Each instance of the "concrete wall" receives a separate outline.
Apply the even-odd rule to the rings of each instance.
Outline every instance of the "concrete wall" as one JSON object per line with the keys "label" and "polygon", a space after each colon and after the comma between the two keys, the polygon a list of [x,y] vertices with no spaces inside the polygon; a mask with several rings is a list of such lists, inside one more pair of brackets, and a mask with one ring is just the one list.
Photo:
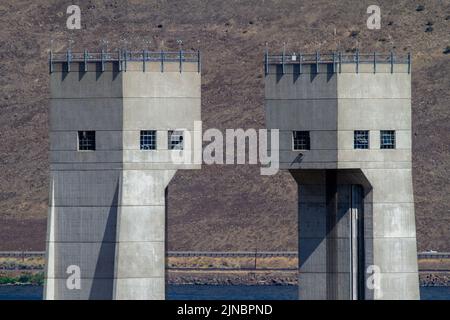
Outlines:
{"label": "concrete wall", "polygon": [[[335,188],[336,198],[342,208],[336,208],[333,214],[338,216],[343,212],[351,212],[351,205],[342,203],[342,195],[353,185],[362,186],[364,204],[360,209],[364,224],[361,234],[365,245],[363,259],[365,271],[372,264],[380,269],[380,286],[373,289],[360,290],[360,296],[369,299],[418,299],[419,293],[416,254],[416,242],[411,167],[411,77],[406,64],[395,64],[391,73],[391,65],[378,63],[375,71],[372,64],[360,64],[357,71],[355,63],[343,64],[340,72],[333,72],[332,64],[321,64],[317,73],[315,64],[304,64],[300,74],[298,65],[286,65],[284,74],[281,73],[281,65],[271,65],[265,79],[266,93],[266,127],[280,129],[280,168],[289,169],[299,185],[300,298],[323,299],[345,299],[351,297],[345,288],[350,280],[342,276],[337,276],[339,291],[331,291],[329,279],[335,277],[335,271],[341,268],[340,258],[330,259],[330,242],[342,257],[348,256],[348,246],[339,244],[331,229],[323,233],[331,211],[327,211],[326,190],[329,186],[324,178],[329,170],[338,169],[339,187]],[[292,130],[310,131],[311,150],[293,151]],[[370,130],[369,150],[354,150],[354,130]],[[380,130],[396,130],[396,149],[380,149]],[[334,265],[326,267],[326,261],[333,261]],[[364,280],[369,279],[370,274],[364,274]]]}
{"label": "concrete wall", "polygon": [[[419,299],[419,290],[414,205],[412,182],[411,127],[411,74],[407,72],[407,65],[397,64],[392,74],[388,63],[377,67],[377,72],[373,73],[372,67],[365,64],[358,74],[350,69],[338,74],[337,88],[338,96],[338,168],[360,168],[371,185],[371,195],[366,202],[366,215],[372,220],[373,264],[381,269],[380,287],[374,289],[374,299]],[[353,130],[370,130],[369,150],[353,150]],[[380,149],[380,130],[396,130],[396,149]]]}
{"label": "concrete wall", "polygon": [[[265,80],[265,96],[266,124],[268,129],[280,129],[280,160],[280,168],[284,169],[309,168],[307,169],[337,168],[337,114],[338,110],[337,99],[337,76],[329,71],[327,65],[321,65],[320,73],[316,74],[315,65],[304,65],[301,75],[298,69],[291,65],[285,66],[285,74],[281,75],[281,71],[277,65],[271,65]],[[292,130],[301,130],[310,131],[311,145],[311,150],[304,152],[301,161],[295,161],[300,152],[293,151]]]}
{"label": "concrete wall", "polygon": [[[202,164],[194,159],[194,151],[201,152],[201,127],[194,126],[194,121],[200,121],[200,78],[196,63],[184,63],[183,71],[179,72],[179,63],[166,62],[164,72],[151,63],[144,73],[141,62],[128,62],[127,71],[119,72],[117,66],[107,62],[104,73],[94,64],[88,64],[88,71],[84,72],[81,64],[72,63],[70,72],[66,72],[62,64],[56,64],[51,78],[50,127],[50,156],[51,164],[49,217],[47,241],[47,264],[45,290],[45,299],[165,299],[165,253],[166,187],[178,169],[197,169]],[[78,133],[82,130],[96,130],[96,151],[78,151]],[[184,150],[168,150],[167,130],[186,130]],[[140,130],[157,130],[157,150],[140,150]],[[65,272],[71,264],[81,268],[81,289],[69,290],[65,283],[70,275]],[[184,163],[174,162],[173,155],[189,155]]]}

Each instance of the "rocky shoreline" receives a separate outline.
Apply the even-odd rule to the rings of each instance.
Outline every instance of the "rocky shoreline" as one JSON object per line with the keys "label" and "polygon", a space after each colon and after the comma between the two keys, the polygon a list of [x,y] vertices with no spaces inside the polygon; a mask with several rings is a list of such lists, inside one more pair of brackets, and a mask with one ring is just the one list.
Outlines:
{"label": "rocky shoreline", "polygon": [[[167,265],[167,283],[177,285],[186,285],[190,284],[201,285],[276,285],[287,286],[298,285],[298,258],[286,257],[268,257],[255,259],[255,257],[195,257],[169,257]],[[30,257],[22,259],[8,257],[0,258],[0,284],[31,283],[44,283],[44,268],[45,262],[43,257]],[[450,259],[425,259],[419,261],[419,280],[421,286],[450,286]]]}
{"label": "rocky shoreline", "polygon": [[450,286],[450,272],[446,273],[420,273],[419,276],[419,281],[421,286]]}
{"label": "rocky shoreline", "polygon": [[[190,284],[201,285],[283,285],[298,285],[298,278],[296,272],[249,272],[245,273],[233,272],[210,272],[206,271],[202,272],[170,271],[169,270],[167,280],[169,284],[178,285],[186,285]],[[419,273],[419,282],[421,286],[450,286],[450,272],[448,273]]]}
{"label": "rocky shoreline", "polygon": [[[240,273],[218,272],[190,272],[168,271],[167,283],[171,285],[245,285],[252,286],[256,285],[279,286],[298,286],[298,280],[296,272],[256,272]],[[446,286],[450,287],[450,272],[445,274],[427,273],[420,273],[419,278],[420,286]],[[0,281],[0,286],[21,285],[41,285],[44,283],[35,281],[31,282],[27,281],[23,282],[13,278],[12,277],[10,282],[6,281]]]}
{"label": "rocky shoreline", "polygon": [[167,280],[169,284],[186,284],[209,285],[297,285],[298,281],[296,273],[266,272],[249,272],[245,273],[233,272],[194,272],[196,273],[188,272],[173,272],[169,271]]}

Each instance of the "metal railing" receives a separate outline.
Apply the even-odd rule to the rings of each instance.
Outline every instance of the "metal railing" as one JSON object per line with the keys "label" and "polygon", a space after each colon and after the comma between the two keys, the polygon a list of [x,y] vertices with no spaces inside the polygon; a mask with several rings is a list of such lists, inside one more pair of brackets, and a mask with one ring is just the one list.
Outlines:
{"label": "metal railing", "polygon": [[212,252],[204,251],[169,251],[166,255],[173,257],[196,257],[200,256],[207,257],[256,257],[254,256],[261,257],[297,257],[298,253],[295,251],[246,251],[224,252],[218,252],[210,251]]}
{"label": "metal railing", "polygon": [[146,62],[159,62],[161,72],[164,72],[164,62],[175,62],[179,63],[179,71],[182,72],[183,68],[183,63],[188,62],[193,63],[197,63],[197,71],[201,72],[201,56],[200,51],[192,52],[194,51],[149,51],[145,50],[139,51],[118,50],[115,52],[107,52],[103,50],[100,52],[89,52],[85,49],[84,52],[72,52],[70,49],[65,52],[61,52],[55,53],[50,50],[49,57],[49,69],[51,74],[54,70],[54,63],[65,63],[67,68],[67,72],[70,72],[71,63],[77,62],[84,64],[84,71],[87,71],[87,67],[88,63],[101,63],[101,68],[104,72],[106,62],[118,63],[119,71],[127,71],[127,62],[142,62],[143,71],[146,71]]}
{"label": "metal railing", "polygon": [[[255,255],[259,257],[297,257],[298,253],[295,251],[230,251],[223,252],[206,251],[168,251],[166,255],[173,257],[193,257],[197,256],[214,257],[254,257]],[[45,251],[0,251],[0,257],[13,257],[17,258],[26,257],[45,257]],[[418,259],[444,259],[442,258],[450,259],[450,252],[418,252]]]}
{"label": "metal railing", "polygon": [[0,257],[12,257],[16,258],[35,257],[45,257],[45,251],[0,251]]}
{"label": "metal railing", "polygon": [[358,51],[352,54],[338,52],[324,53],[316,52],[313,54],[294,53],[288,54],[284,51],[280,54],[269,54],[267,49],[264,56],[265,70],[265,74],[268,74],[270,65],[281,65],[283,75],[285,72],[285,65],[299,65],[299,72],[302,73],[302,65],[307,64],[316,64],[316,70],[318,70],[320,64],[332,64],[333,68],[333,72],[341,72],[341,65],[351,63],[356,65],[356,72],[358,72],[359,64],[372,64],[375,73],[376,71],[377,64],[390,64],[391,68],[391,73],[393,73],[394,64],[408,64],[408,73],[410,73],[411,67],[411,54],[409,53],[405,55],[395,55],[393,51],[388,54],[380,54],[375,52],[368,54],[362,54]]}
{"label": "metal railing", "polygon": [[450,259],[450,252],[419,252],[418,254],[418,258],[421,259]]}

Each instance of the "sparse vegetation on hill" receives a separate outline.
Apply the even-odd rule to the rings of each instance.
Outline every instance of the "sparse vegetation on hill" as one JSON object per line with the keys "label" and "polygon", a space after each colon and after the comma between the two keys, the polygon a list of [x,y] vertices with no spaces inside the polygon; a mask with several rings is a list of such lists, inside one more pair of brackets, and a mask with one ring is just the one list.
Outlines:
{"label": "sparse vegetation on hill", "polygon": [[[44,250],[48,191],[48,103],[49,93],[47,55],[51,38],[55,50],[65,49],[71,33],[75,50],[100,48],[101,39],[108,39],[110,48],[124,46],[123,39],[127,39],[129,48],[142,49],[146,40],[151,40],[151,49],[178,48],[176,39],[182,39],[186,49],[201,49],[203,58],[202,113],[205,128],[264,128],[264,94],[262,54],[267,41],[271,51],[280,51],[285,41],[288,51],[306,52],[334,50],[351,51],[358,47],[361,52],[412,52],[413,156],[415,199],[419,250],[450,250],[450,143],[450,57],[448,53],[450,24],[450,4],[443,1],[380,1],[382,24],[381,30],[368,30],[366,9],[373,2],[356,0],[280,1],[276,0],[226,1],[213,0],[161,1],[120,1],[78,0],[82,13],[82,30],[70,32],[66,29],[66,2],[50,0],[34,1],[12,0],[0,4],[0,148],[0,250]],[[260,176],[258,166],[205,166],[200,171],[179,171],[169,187],[168,228],[168,250],[295,250],[297,246],[297,192],[295,182],[286,171],[271,177]]]}

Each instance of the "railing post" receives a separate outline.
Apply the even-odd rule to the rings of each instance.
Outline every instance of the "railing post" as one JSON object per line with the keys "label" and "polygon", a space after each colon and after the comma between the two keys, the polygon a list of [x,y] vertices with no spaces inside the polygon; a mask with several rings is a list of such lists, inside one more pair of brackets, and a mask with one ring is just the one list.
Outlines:
{"label": "railing post", "polygon": [[147,71],[146,70],[146,50],[143,50],[142,54],[143,62],[143,72]]}
{"label": "railing post", "polygon": [[316,72],[318,75],[319,71],[319,57],[320,59],[319,54],[319,53],[320,52],[316,51]]}
{"label": "railing post", "polygon": [[126,72],[128,68],[128,51],[126,48],[124,54],[125,62],[125,69],[124,71]]}
{"label": "railing post", "polygon": [[103,72],[105,71],[105,67],[104,54],[104,49],[102,49],[101,52],[101,71]]}
{"label": "railing post", "polygon": [[338,53],[339,67],[339,73],[341,73],[342,69],[342,53],[340,52]]}
{"label": "railing post", "polygon": [[374,73],[376,73],[376,52],[374,52],[373,55],[373,63]]}
{"label": "railing post", "polygon": [[392,73],[393,73],[394,63],[394,55],[392,50],[390,53],[391,72]]}
{"label": "railing post", "polygon": [[49,72],[52,73],[53,73],[53,54],[52,50],[50,50],[49,55]]}
{"label": "railing post", "polygon": [[334,60],[336,60],[335,56],[335,52],[333,50],[332,56],[333,64],[333,68],[332,69],[334,74],[335,72],[335,65],[336,61]]}
{"label": "railing post", "polygon": [[181,74],[182,71],[182,49],[180,49],[179,54],[179,70]]}
{"label": "railing post", "polygon": [[197,51],[198,67],[197,65],[198,73],[202,72],[201,71],[201,55],[200,50]]}
{"label": "railing post", "polygon": [[285,72],[285,47],[283,47],[282,56],[282,73],[284,76]]}
{"label": "railing post", "polygon": [[356,73],[359,73],[359,50],[357,49],[355,53],[356,65]]}
{"label": "railing post", "polygon": [[407,55],[408,61],[408,74],[410,74],[411,70],[411,54],[412,53],[408,52],[408,57]]}
{"label": "railing post", "polygon": [[84,58],[83,56],[84,60],[84,72],[87,72],[87,66],[88,54],[86,48],[84,51]]}
{"label": "railing post", "polygon": [[160,53],[161,57],[160,55],[161,63],[161,72],[165,71],[164,70],[164,53],[162,49]]}
{"label": "railing post", "polygon": [[70,72],[71,56],[71,52],[70,47],[67,51],[67,57],[66,55],[67,63],[67,72]]}
{"label": "railing post", "polygon": [[268,68],[269,67],[268,64],[268,58],[269,60],[268,53],[268,49],[266,46],[265,51],[264,57],[265,61],[265,75],[267,76],[269,71]]}
{"label": "railing post", "polygon": [[303,56],[300,52],[299,54],[299,74],[302,74],[302,66]]}
{"label": "railing post", "polygon": [[118,69],[120,73],[122,70],[122,62],[121,57],[122,59],[122,54],[121,49],[118,49]]}

